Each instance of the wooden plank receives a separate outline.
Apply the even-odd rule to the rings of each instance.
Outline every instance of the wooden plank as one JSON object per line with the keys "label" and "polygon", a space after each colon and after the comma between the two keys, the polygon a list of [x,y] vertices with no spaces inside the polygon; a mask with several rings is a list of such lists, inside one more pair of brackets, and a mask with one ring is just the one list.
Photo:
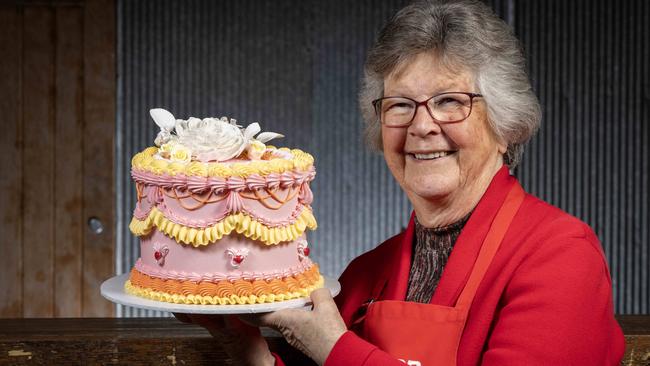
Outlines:
{"label": "wooden plank", "polygon": [[[217,365],[235,365],[225,352],[206,330],[196,325],[181,323],[173,318],[85,318],[83,319],[0,319],[0,364],[24,365],[33,364],[111,364],[127,365],[138,364]],[[282,354],[285,362],[289,365],[313,365],[304,355],[289,346],[276,332],[263,331],[271,349]]]}
{"label": "wooden plank", "polygon": [[114,273],[114,206],[113,151],[114,147],[116,76],[115,67],[116,31],[115,0],[88,0],[85,5],[84,24],[84,134],[84,178],[84,220],[94,217],[98,218],[103,226],[103,231],[97,235],[88,229],[84,229],[83,288],[82,316],[112,316],[114,307],[110,302],[101,297],[99,290],[101,283]]}
{"label": "wooden plank", "polygon": [[71,6],[82,5],[84,0],[9,0],[11,1],[29,6]]}
{"label": "wooden plank", "polygon": [[21,97],[22,43],[22,13],[17,6],[0,6],[0,23],[3,29],[0,33],[0,49],[2,53],[0,60],[0,79],[2,83],[0,90],[0,109],[4,117],[3,130],[0,134],[0,200],[0,248],[3,248],[0,257],[0,288],[2,292],[0,299],[0,317],[22,317],[22,210],[21,206],[22,188],[22,101]]}
{"label": "wooden plank", "polygon": [[83,100],[83,7],[55,7],[56,25],[56,86],[55,93],[56,109],[56,119],[54,187],[55,202],[54,213],[56,219],[54,249],[54,317],[81,317],[83,218],[82,214],[83,190],[82,168],[83,162],[82,126]]}
{"label": "wooden plank", "polygon": [[[181,323],[172,318],[86,318],[84,319],[0,319],[0,364],[24,365],[31,364],[149,364],[228,365],[232,363],[218,343],[202,328],[194,325]],[[627,349],[621,365],[647,366],[650,359],[650,316],[617,316],[626,336]],[[267,332],[263,332],[271,349],[282,355],[288,365],[310,365],[309,361],[299,352],[293,349],[282,339]]]}
{"label": "wooden plank", "polygon": [[54,152],[53,63],[54,55],[53,12],[45,7],[25,7],[23,27],[24,41],[23,86],[24,180],[23,259],[24,257],[23,278],[24,297],[23,312],[24,317],[47,317],[53,315],[53,269],[52,250],[54,239],[53,180]]}

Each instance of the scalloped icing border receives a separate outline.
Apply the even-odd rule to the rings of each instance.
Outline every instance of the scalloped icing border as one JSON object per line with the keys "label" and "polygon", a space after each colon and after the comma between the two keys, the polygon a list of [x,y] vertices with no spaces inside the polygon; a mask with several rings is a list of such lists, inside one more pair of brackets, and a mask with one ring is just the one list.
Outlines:
{"label": "scalloped icing border", "polygon": [[154,226],[168,236],[175,239],[178,243],[190,244],[196,247],[213,243],[234,231],[251,239],[260,241],[267,245],[273,245],[283,242],[296,240],[308,229],[313,230],[317,229],[317,223],[309,207],[305,205],[300,214],[292,224],[280,227],[269,227],[249,216],[242,213],[228,215],[221,221],[209,227],[203,228],[193,228],[170,221],[161,211],[153,207],[145,219],[141,221],[134,216],[129,226],[132,233],[137,236],[144,236],[150,233]]}
{"label": "scalloped icing border", "polygon": [[183,174],[187,176],[218,177],[227,178],[233,176],[237,176],[245,178],[251,175],[256,174],[263,176],[273,173],[279,174],[296,169],[302,171],[306,171],[314,164],[314,159],[312,155],[301,150],[284,148],[277,149],[271,146],[267,146],[267,148],[288,152],[292,154],[292,159],[286,159],[280,158],[269,160],[252,161],[244,163],[232,163],[228,164],[216,162],[206,163],[193,161],[187,164],[171,162],[163,159],[155,159],[154,155],[160,150],[156,147],[149,147],[134,155],[131,161],[132,169],[148,172],[158,175],[166,174],[172,176],[179,174]]}
{"label": "scalloped icing border", "polygon": [[324,278],[320,274],[317,283],[296,292],[290,292],[279,294],[273,294],[258,296],[254,295],[246,296],[238,296],[234,294],[229,297],[224,297],[193,295],[171,294],[169,293],[156,291],[148,288],[142,288],[131,284],[130,280],[127,280],[124,287],[126,292],[133,295],[153,300],[179,304],[186,304],[190,305],[194,304],[211,305],[236,305],[257,304],[275,302],[307,297],[314,290],[323,287],[324,283]]}

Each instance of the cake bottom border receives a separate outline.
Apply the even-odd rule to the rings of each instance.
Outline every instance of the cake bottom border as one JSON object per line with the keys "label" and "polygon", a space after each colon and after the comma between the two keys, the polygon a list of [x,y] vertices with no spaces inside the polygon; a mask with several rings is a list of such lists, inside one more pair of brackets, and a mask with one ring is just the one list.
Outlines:
{"label": "cake bottom border", "polygon": [[324,280],[323,276],[319,274],[318,280],[313,284],[300,290],[277,294],[265,294],[258,296],[253,294],[246,296],[240,296],[233,294],[228,297],[206,296],[195,294],[186,295],[169,293],[141,287],[132,284],[130,280],[126,281],[124,287],[126,292],[136,296],[153,300],[177,304],[200,305],[248,305],[277,302],[301,298],[309,296],[311,292],[324,286]]}

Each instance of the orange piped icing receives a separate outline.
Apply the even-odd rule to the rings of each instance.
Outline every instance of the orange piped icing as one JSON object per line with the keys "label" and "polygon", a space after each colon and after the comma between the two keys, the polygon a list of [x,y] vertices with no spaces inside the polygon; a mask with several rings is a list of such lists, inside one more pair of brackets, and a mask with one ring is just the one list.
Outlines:
{"label": "orange piped icing", "polygon": [[254,295],[259,297],[263,295],[267,295],[271,293],[271,290],[269,286],[265,281],[261,280],[254,280],[251,285],[252,287],[252,292]]}
{"label": "orange piped icing", "polygon": [[220,281],[216,286],[215,290],[213,293],[205,295],[203,296],[216,296],[222,298],[226,298],[230,296],[234,292],[233,290],[233,286],[230,282],[226,281]]}
{"label": "orange piped icing", "polygon": [[289,291],[293,292],[298,291],[301,287],[297,280],[293,277],[287,277],[284,282],[287,286],[289,290]]}
{"label": "orange piped icing", "polygon": [[253,294],[253,288],[251,283],[247,281],[241,280],[240,281],[236,281],[233,285],[233,290],[234,294],[240,297],[247,296],[249,296]]}
{"label": "orange piped icing", "polygon": [[138,296],[166,302],[193,304],[218,304],[222,305],[237,304],[249,304],[279,301],[308,296],[310,292],[323,286],[323,279],[319,272],[317,265],[313,265],[303,273],[267,281],[257,279],[251,281],[242,279],[231,281],[226,280],[215,282],[203,281],[199,282],[175,280],[171,279],[164,280],[146,275],[134,269],[131,272],[130,277],[125,286],[127,292]]}
{"label": "orange piped icing", "polygon": [[[199,282],[197,288],[197,294],[203,296],[215,296],[219,288],[217,284],[209,282]],[[169,293],[175,293],[177,292],[172,289]],[[144,283],[142,287],[146,287],[146,283],[145,285]]]}
{"label": "orange piped icing", "polygon": [[193,295],[197,293],[198,291],[198,284],[191,281],[183,281],[180,285],[180,294],[186,296]]}
{"label": "orange piped icing", "polygon": [[284,293],[289,292],[289,289],[284,281],[272,281],[269,283],[269,287],[272,293]]}

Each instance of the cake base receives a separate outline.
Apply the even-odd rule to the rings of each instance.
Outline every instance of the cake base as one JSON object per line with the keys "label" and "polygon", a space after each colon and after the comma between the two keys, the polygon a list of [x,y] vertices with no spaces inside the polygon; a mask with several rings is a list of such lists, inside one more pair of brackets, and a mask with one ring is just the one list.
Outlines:
{"label": "cake base", "polygon": [[[289,300],[268,303],[233,305],[196,305],[180,304],[150,300],[130,294],[125,291],[125,285],[129,278],[129,272],[106,280],[101,286],[101,295],[110,301],[118,304],[151,310],[180,313],[211,314],[236,314],[259,313],[270,312],[290,308],[294,308],[311,307],[311,302],[310,297],[305,297]],[[327,277],[323,277],[323,287],[329,289],[332,295],[335,296],[340,292],[340,283],[335,279]]]}

